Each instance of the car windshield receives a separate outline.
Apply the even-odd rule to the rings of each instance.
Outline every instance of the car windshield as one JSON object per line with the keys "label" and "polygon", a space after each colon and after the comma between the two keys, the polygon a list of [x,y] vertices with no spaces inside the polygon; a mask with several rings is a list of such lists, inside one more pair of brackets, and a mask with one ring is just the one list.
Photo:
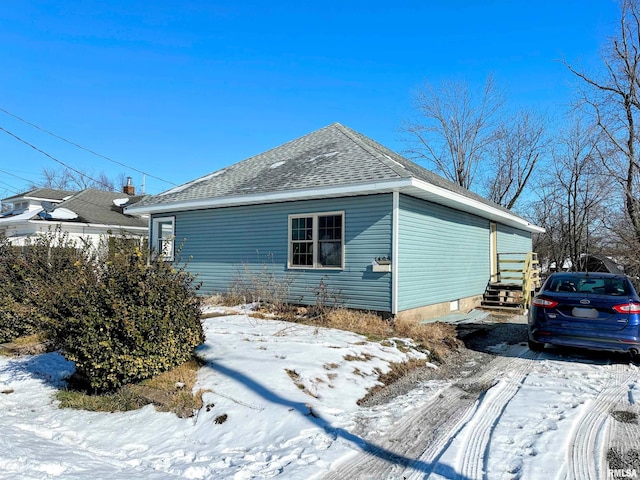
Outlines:
{"label": "car windshield", "polygon": [[573,292],[612,295],[629,295],[630,293],[627,280],[623,277],[601,278],[597,278],[581,276],[560,276],[551,279],[545,290],[553,292]]}

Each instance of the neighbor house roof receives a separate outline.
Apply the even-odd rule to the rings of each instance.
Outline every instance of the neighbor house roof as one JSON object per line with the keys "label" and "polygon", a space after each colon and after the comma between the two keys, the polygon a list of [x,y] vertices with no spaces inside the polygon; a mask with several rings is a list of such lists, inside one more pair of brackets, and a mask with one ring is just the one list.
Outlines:
{"label": "neighbor house roof", "polygon": [[69,199],[57,205],[58,208],[65,208],[79,215],[77,221],[90,224],[95,224],[119,226],[134,227],[147,227],[147,220],[134,216],[123,214],[123,209],[113,204],[114,200],[129,198],[128,204],[132,204],[144,197],[129,197],[125,194],[116,192],[111,192],[89,188],[78,193]]}
{"label": "neighbor house roof", "polygon": [[[26,221],[51,221],[78,222],[95,225],[122,227],[147,228],[148,224],[147,220],[139,217],[123,213],[123,208],[114,204],[114,200],[128,198],[128,204],[134,203],[144,197],[130,197],[123,193],[105,191],[94,189],[86,189],[79,192],[69,192],[71,197],[55,205],[55,209],[67,209],[76,214],[76,218],[65,220],[58,219],[54,217],[48,220],[40,216],[44,209],[28,211],[18,215],[6,216],[0,220],[0,224],[7,224],[18,223]],[[43,195],[37,197],[33,196],[35,191],[30,191],[27,195],[23,194],[11,198],[37,198],[55,200],[60,197],[45,197],[42,193],[36,192],[35,195]]]}
{"label": "neighbor house roof", "polygon": [[152,197],[148,197],[125,210],[130,213],[147,213],[179,211],[248,204],[381,193],[396,191],[465,211],[531,231],[544,231],[506,209],[435,174],[363,135],[338,123],[334,123],[290,142]]}
{"label": "neighbor house roof", "polygon": [[77,192],[76,191],[62,190],[47,188],[36,188],[1,200],[9,202],[20,199],[35,199],[49,201],[61,201]]}

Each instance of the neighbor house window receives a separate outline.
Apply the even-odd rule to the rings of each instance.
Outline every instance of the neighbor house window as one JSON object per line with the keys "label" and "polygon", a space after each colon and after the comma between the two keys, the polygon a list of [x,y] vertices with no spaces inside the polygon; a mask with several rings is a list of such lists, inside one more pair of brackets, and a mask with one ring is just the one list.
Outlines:
{"label": "neighbor house window", "polygon": [[164,260],[171,261],[174,259],[175,243],[175,217],[160,217],[153,219],[153,224],[152,228],[153,232],[153,239],[152,246],[156,253],[160,255]]}
{"label": "neighbor house window", "polygon": [[332,268],[339,269],[343,268],[344,220],[344,212],[336,213],[295,215],[289,215],[289,266],[301,268]]}

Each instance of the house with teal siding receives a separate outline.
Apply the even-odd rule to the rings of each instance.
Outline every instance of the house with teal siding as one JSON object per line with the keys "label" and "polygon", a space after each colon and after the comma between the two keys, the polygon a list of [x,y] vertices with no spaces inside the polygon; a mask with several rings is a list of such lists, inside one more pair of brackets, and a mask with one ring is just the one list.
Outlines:
{"label": "house with teal siding", "polygon": [[506,209],[448,181],[348,127],[335,123],[285,144],[139,202],[125,210],[130,214],[149,214],[150,245],[168,261],[188,260],[188,269],[198,275],[204,293],[225,292],[246,272],[263,273],[286,286],[287,301],[299,304],[314,304],[320,285],[345,307],[376,311],[400,317],[426,318],[478,306],[488,282],[495,275],[499,252],[529,252],[532,248],[531,234],[544,231]]}

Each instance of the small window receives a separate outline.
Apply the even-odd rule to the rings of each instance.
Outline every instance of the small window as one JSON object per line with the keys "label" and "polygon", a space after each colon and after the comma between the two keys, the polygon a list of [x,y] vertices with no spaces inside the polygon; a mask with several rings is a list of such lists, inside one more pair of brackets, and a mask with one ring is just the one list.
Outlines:
{"label": "small window", "polygon": [[156,253],[160,255],[164,260],[169,261],[174,260],[175,242],[175,217],[161,217],[159,218],[154,218],[152,230],[153,238],[152,246]]}
{"label": "small window", "polygon": [[289,218],[289,266],[296,268],[328,268],[343,269],[344,213],[340,213],[314,214],[296,216],[292,215]]}

